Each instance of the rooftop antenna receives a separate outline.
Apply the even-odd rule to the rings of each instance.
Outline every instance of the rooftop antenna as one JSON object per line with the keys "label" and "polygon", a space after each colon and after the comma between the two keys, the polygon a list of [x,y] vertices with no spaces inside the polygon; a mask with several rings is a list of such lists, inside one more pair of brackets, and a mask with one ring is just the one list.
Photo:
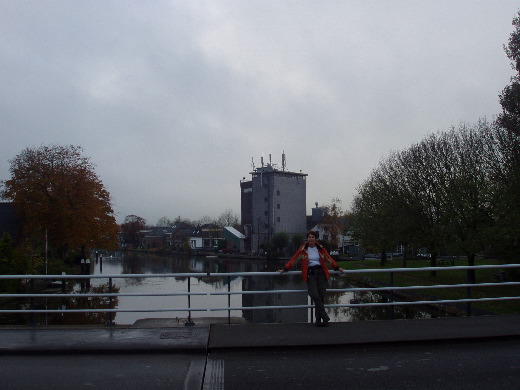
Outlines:
{"label": "rooftop antenna", "polygon": [[269,164],[271,167],[272,163],[271,158],[271,154],[269,154]]}
{"label": "rooftop antenna", "polygon": [[251,166],[252,164],[252,171],[254,171],[255,170],[254,159],[252,156]]}
{"label": "rooftop antenna", "polygon": [[282,171],[285,171],[286,165],[286,160],[285,153],[283,150],[282,157]]}

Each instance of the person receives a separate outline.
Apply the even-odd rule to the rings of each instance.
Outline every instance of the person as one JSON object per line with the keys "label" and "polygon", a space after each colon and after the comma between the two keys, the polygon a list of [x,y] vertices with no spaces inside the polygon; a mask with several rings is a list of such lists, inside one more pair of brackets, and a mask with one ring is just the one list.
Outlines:
{"label": "person", "polygon": [[291,267],[301,261],[302,277],[307,284],[308,294],[314,302],[316,325],[320,327],[327,326],[330,319],[325,310],[324,301],[327,284],[330,275],[327,265],[328,263],[334,270],[344,272],[344,269],[340,268],[322,245],[317,242],[317,233],[311,230],[307,234],[307,242],[301,246],[286,264],[283,269],[277,271],[281,274],[289,271]]}

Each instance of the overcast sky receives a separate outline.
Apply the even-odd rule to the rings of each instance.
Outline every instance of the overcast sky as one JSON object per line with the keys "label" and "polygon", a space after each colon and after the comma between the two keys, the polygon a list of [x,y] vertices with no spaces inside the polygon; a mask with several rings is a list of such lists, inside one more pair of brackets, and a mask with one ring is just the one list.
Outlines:
{"label": "overcast sky", "polygon": [[111,196],[118,221],[133,213],[153,224],[162,216],[196,219],[206,216],[216,217],[228,208],[240,214],[240,179],[250,177],[252,157],[257,167],[262,155],[279,166],[285,150],[288,170],[307,173],[307,214],[317,201],[321,205],[330,204],[333,197],[341,198],[344,211],[349,209],[358,186],[390,151],[406,149],[432,132],[442,131],[463,122],[474,123],[483,116],[491,119],[502,110],[497,97],[514,74],[503,48],[513,30],[512,21],[520,8],[518,0],[484,0],[234,1],[49,1],[0,0],[0,180],[9,179],[9,161],[26,148],[47,144],[81,145]]}

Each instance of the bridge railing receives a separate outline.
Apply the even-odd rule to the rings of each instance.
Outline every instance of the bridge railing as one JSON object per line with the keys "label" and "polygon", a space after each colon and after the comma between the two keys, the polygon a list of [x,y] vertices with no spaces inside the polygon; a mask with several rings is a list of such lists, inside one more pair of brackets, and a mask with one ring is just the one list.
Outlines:
{"label": "bridge railing", "polygon": [[[62,314],[73,313],[107,313],[108,319],[106,324],[113,325],[113,313],[124,312],[188,312],[187,326],[192,324],[191,312],[202,312],[227,311],[230,321],[231,311],[240,310],[291,309],[313,308],[312,303],[305,305],[239,306],[231,306],[231,295],[306,293],[306,290],[231,291],[230,277],[251,277],[256,276],[283,277],[277,272],[257,272],[203,273],[196,273],[135,274],[63,275],[0,275],[0,280],[23,280],[29,283],[29,293],[10,293],[0,294],[1,299],[29,299],[29,303],[25,309],[7,309],[0,307],[0,313],[7,314],[24,314],[33,315],[37,313],[58,313]],[[468,271],[473,270],[496,269],[502,272],[506,269],[520,268],[520,264],[505,264],[498,265],[462,266],[376,269],[366,269],[348,270],[343,273],[336,271],[330,271],[334,275],[339,275],[380,273],[389,274],[390,285],[381,287],[352,287],[340,289],[328,289],[327,292],[339,293],[344,292],[363,292],[367,291],[389,293],[390,298],[388,302],[355,303],[341,304],[327,304],[326,307],[332,308],[349,307],[354,308],[365,307],[419,305],[466,304],[466,315],[471,316],[471,303],[480,302],[514,300],[519,300],[520,296],[482,297],[472,299],[471,290],[477,287],[495,287],[518,286],[520,282],[515,281],[509,282],[503,281],[480,283],[469,283],[428,285],[394,286],[394,274],[401,273],[450,270],[451,271]],[[119,292],[114,289],[113,280],[128,278],[187,278],[187,291],[179,292],[161,292],[145,293]],[[186,296],[188,306],[171,308],[147,308],[123,309],[114,307],[113,299],[119,297],[152,297],[155,296]],[[64,302],[69,298],[76,298],[102,297],[108,298],[108,308],[96,308],[70,309],[64,304],[60,309],[37,309],[35,303],[38,298],[61,298]],[[460,299],[420,300],[411,301],[395,300],[395,292],[406,290],[447,289],[453,288],[466,288],[466,298]],[[228,278],[228,292],[191,292],[191,278]],[[65,292],[65,282],[69,280],[84,283],[93,279],[108,279],[108,292],[95,293],[87,291],[77,292]],[[191,307],[191,296],[223,296],[228,296],[228,305],[220,307]],[[42,292],[36,292],[34,282],[40,280],[61,281],[62,293]],[[290,271],[282,275],[300,275],[300,271]]]}

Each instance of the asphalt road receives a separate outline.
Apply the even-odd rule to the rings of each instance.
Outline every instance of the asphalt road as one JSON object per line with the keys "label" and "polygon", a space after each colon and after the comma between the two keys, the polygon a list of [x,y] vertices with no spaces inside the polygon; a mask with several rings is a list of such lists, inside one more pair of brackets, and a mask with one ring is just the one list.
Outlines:
{"label": "asphalt road", "polygon": [[269,390],[308,389],[382,389],[386,390],[399,389],[443,389],[500,390],[520,388],[520,340],[483,341],[437,342],[410,344],[377,345],[331,348],[299,349],[241,352],[237,354],[229,353],[210,353],[209,361],[220,361],[224,372],[223,381],[227,389]]}
{"label": "asphalt road", "polygon": [[177,354],[165,353],[143,354],[92,354],[15,355],[0,355],[0,387],[4,390],[17,390],[96,389],[127,390],[140,389],[201,389],[201,385],[206,361],[206,356],[202,354]]}
{"label": "asphalt road", "polygon": [[112,389],[116,390],[153,389],[245,389],[249,390],[336,389],[411,389],[504,390],[520,388],[520,338],[455,341],[435,341],[411,343],[397,343],[333,347],[315,347],[224,350],[208,353],[156,353],[14,354],[0,355],[0,376],[2,390],[37,389]]}

